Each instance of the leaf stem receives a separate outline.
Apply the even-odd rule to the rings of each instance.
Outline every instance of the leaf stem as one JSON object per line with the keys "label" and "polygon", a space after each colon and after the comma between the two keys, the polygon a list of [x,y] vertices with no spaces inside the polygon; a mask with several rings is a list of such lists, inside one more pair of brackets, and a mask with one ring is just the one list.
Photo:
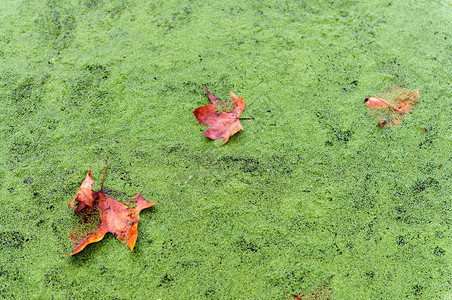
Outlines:
{"label": "leaf stem", "polygon": [[102,180],[101,191],[103,191],[104,181],[106,175],[107,165],[108,167],[108,162],[106,162],[104,171]]}
{"label": "leaf stem", "polygon": [[256,118],[245,118],[247,117],[244,118],[240,117],[237,119],[242,120],[253,120]]}

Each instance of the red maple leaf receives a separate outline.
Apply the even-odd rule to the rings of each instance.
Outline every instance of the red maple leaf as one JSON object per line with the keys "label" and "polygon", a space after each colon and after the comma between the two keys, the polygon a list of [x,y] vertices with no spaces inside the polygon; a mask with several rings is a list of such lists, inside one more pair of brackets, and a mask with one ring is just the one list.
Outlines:
{"label": "red maple leaf", "polygon": [[215,140],[223,138],[223,143],[220,145],[224,145],[232,135],[244,129],[239,120],[248,119],[254,119],[252,118],[240,118],[240,116],[244,110],[246,104],[242,96],[239,99],[231,90],[230,95],[234,103],[234,107],[232,112],[222,111],[218,114],[216,107],[221,100],[217,98],[212,94],[209,91],[205,85],[205,89],[212,104],[210,104],[199,107],[192,112],[201,124],[210,125],[211,127],[205,131],[203,135],[207,137]]}
{"label": "red maple leaf", "polygon": [[132,252],[136,241],[138,233],[137,228],[140,210],[151,207],[156,203],[146,201],[141,195],[141,192],[128,199],[128,203],[124,203],[108,196],[103,191],[103,186],[106,168],[105,168],[101,191],[94,191],[90,188],[95,182],[92,180],[91,167],[76,195],[68,206],[73,209],[75,200],[78,203],[74,213],[82,215],[82,219],[79,225],[71,231],[70,236],[73,246],[73,255],[83,250],[88,244],[100,241],[108,232],[114,233],[120,241],[127,244]]}

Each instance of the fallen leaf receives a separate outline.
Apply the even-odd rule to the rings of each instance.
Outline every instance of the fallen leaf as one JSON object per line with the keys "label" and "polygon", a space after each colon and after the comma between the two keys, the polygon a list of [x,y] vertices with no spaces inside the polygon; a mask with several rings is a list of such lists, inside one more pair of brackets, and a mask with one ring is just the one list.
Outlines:
{"label": "fallen leaf", "polygon": [[136,241],[138,233],[137,229],[140,211],[146,208],[152,207],[155,203],[146,201],[141,195],[141,192],[130,198],[126,204],[108,196],[103,191],[103,184],[105,176],[105,170],[100,191],[92,191],[91,186],[95,184],[92,179],[91,168],[85,178],[78,192],[69,205],[72,209],[74,206],[74,202],[77,202],[76,214],[81,214],[82,218],[78,226],[71,231],[69,235],[73,245],[73,255],[83,250],[88,244],[100,241],[108,232],[114,233],[120,241],[127,244],[132,252]]}
{"label": "fallen leaf", "polygon": [[383,99],[379,97],[368,97],[370,98],[366,98],[364,101],[365,104],[371,107],[380,108],[384,107],[388,108],[392,108],[395,109],[393,106]]}
{"label": "fallen leaf", "polygon": [[[373,112],[372,114],[379,119],[384,119],[379,121],[379,126],[384,127],[388,123],[386,120],[390,121],[389,124],[391,127],[399,125],[401,123],[403,116],[410,113],[411,109],[415,107],[419,101],[419,89],[412,91],[408,89],[399,87],[390,87],[386,93],[386,100],[380,97],[373,96],[365,99],[363,103],[372,108],[381,110],[380,112],[378,113]],[[387,109],[383,110],[380,109]]]}
{"label": "fallen leaf", "polygon": [[[192,112],[201,124],[212,126],[205,131],[203,135],[211,139],[217,140],[223,138],[223,143],[220,145],[224,145],[232,135],[243,129],[243,127],[240,122],[240,117],[245,107],[245,103],[242,96],[239,99],[231,90],[230,95],[234,103],[232,112],[228,112],[221,109],[224,105],[224,101],[222,101],[209,92],[206,86],[205,89],[212,104],[205,105],[197,108]],[[222,112],[217,113],[219,106],[221,111]]]}
{"label": "fallen leaf", "polygon": [[92,173],[91,175],[92,166],[89,171],[81,185],[78,191],[68,206],[69,208],[73,208],[74,206],[75,201],[77,201],[77,208],[75,209],[75,213],[78,214],[84,209],[87,207],[93,208],[95,198],[97,194],[98,193],[91,189],[91,186],[94,185],[94,181],[92,179]]}

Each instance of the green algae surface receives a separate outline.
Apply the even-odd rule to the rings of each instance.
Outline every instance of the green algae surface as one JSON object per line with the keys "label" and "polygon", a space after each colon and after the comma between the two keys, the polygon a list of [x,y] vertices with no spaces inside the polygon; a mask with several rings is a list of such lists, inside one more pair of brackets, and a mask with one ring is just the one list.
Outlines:
{"label": "green algae surface", "polygon": [[[2,0],[0,10],[0,297],[10,299],[289,299],[302,294],[307,299],[445,299],[452,297],[450,209],[452,184],[452,122],[450,1],[210,1],[70,0],[20,1]],[[92,165],[96,191],[100,188],[103,166],[108,159],[109,165],[104,190],[123,202],[139,191],[148,201],[159,202],[152,208],[142,212],[137,243],[132,253],[111,234],[72,257],[69,233],[79,220],[67,206]],[[244,97],[247,105],[242,116],[256,119],[242,121],[244,128],[224,145],[201,136],[206,127],[198,125],[191,110],[209,103],[203,84],[218,98],[229,99],[229,90]],[[363,103],[364,98],[378,94],[392,85],[420,90],[421,101],[397,128],[380,128]]]}

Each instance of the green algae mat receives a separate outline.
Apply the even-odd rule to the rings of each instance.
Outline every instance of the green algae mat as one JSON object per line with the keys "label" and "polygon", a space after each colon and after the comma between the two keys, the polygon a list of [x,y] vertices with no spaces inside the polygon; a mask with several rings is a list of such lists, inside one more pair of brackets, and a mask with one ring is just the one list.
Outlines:
{"label": "green algae mat", "polygon": [[[164,1],[118,0],[24,1],[1,0],[0,13],[0,298],[11,299],[447,299],[451,298],[451,207],[452,173],[451,2],[402,0],[364,1]],[[92,165],[94,189],[99,191],[105,162],[110,163],[104,185],[104,193],[123,202],[141,191],[144,199],[158,204],[141,212],[137,239],[133,253],[112,234],[71,257],[72,247],[68,234],[79,219],[68,206]],[[244,97],[247,105],[242,116],[255,119],[240,121],[245,129],[232,136],[225,145],[202,136],[207,127],[199,124],[191,111],[209,102],[204,85],[218,98],[229,99],[229,90]],[[397,127],[381,126],[363,102],[366,97],[382,97],[391,86],[420,91],[420,101]]]}

